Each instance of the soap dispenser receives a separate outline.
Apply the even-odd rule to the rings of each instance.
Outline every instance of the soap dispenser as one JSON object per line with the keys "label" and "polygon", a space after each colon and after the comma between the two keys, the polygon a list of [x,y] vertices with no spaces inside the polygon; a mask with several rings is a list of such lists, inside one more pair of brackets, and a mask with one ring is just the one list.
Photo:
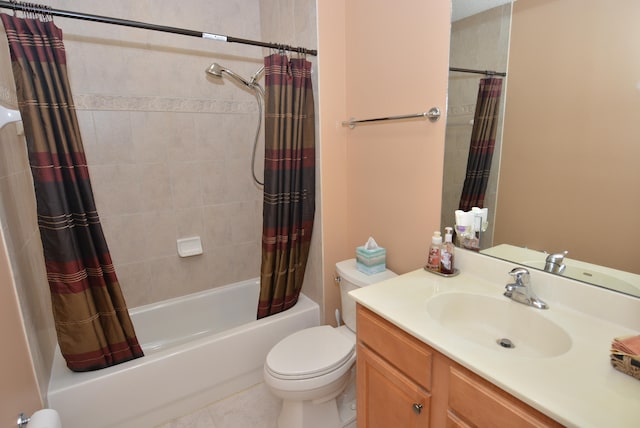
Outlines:
{"label": "soap dispenser", "polygon": [[442,239],[440,231],[435,231],[432,237],[432,242],[429,251],[428,257],[427,268],[432,271],[439,272],[440,270],[440,259],[441,255]]}
{"label": "soap dispenser", "polygon": [[455,247],[453,243],[453,227],[445,227],[445,241],[441,248],[440,261],[440,273],[449,275],[453,274],[455,270],[454,265],[454,260],[455,258],[454,253]]}

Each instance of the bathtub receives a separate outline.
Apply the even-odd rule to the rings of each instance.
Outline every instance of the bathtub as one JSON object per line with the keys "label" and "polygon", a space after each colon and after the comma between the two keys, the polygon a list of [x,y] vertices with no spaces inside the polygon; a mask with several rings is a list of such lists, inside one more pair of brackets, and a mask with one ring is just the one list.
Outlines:
{"label": "bathtub", "polygon": [[48,392],[48,407],[58,410],[64,428],[143,428],[157,426],[171,419],[191,413],[211,403],[262,382],[262,368],[267,354],[273,345],[286,336],[300,329],[319,325],[320,316],[318,305],[302,294],[294,307],[279,314],[256,321],[256,312],[259,290],[259,280],[249,280],[129,310],[137,336],[145,353],[145,357],[93,372],[75,373],[67,369],[60,352],[56,350]]}

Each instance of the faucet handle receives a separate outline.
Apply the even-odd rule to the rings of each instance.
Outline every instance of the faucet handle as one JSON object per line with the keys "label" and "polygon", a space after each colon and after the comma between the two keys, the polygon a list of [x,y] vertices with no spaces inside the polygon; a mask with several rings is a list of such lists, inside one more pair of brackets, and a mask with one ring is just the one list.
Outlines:
{"label": "faucet handle", "polygon": [[558,274],[562,274],[567,266],[563,263],[565,256],[569,253],[566,250],[561,253],[556,253],[550,254],[546,257],[544,271]]}
{"label": "faucet handle", "polygon": [[568,253],[567,249],[565,251],[558,253],[547,254],[546,260],[547,262],[556,263],[562,263],[562,262]]}
{"label": "faucet handle", "polygon": [[515,279],[516,285],[525,286],[529,285],[529,271],[526,269],[522,267],[516,267],[509,272],[509,276],[510,275]]}

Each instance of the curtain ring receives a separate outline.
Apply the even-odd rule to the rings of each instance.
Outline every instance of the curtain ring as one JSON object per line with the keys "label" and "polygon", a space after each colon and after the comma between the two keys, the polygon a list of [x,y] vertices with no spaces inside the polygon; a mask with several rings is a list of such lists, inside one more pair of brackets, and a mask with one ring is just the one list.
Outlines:
{"label": "curtain ring", "polygon": [[53,20],[52,7],[49,5],[45,5],[41,7],[45,10],[41,13],[43,13],[43,17],[45,21],[50,22],[54,21]]}
{"label": "curtain ring", "polygon": [[37,19],[37,12],[35,8],[33,3],[25,3],[28,9],[28,18],[33,19]]}

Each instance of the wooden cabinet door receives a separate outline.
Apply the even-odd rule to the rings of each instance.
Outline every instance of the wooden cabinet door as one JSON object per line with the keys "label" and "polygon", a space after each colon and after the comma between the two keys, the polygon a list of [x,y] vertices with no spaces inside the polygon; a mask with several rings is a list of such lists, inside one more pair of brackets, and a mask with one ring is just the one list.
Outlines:
{"label": "wooden cabinet door", "polygon": [[357,351],[357,383],[358,403],[357,412],[358,428],[384,428],[397,427],[408,428],[429,427],[430,414],[430,395],[424,390],[368,348],[359,343]]}

